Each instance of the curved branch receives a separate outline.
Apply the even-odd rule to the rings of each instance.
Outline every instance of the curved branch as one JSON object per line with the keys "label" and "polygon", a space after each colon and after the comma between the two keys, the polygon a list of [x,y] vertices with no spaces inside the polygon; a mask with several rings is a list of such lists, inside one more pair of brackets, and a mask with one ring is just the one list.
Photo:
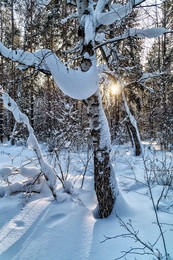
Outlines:
{"label": "curved branch", "polygon": [[88,71],[86,72],[74,70],[67,68],[59,59],[53,52],[47,49],[40,50],[34,53],[30,53],[19,50],[11,50],[7,48],[0,42],[0,54],[5,57],[17,62],[23,65],[25,65],[25,69],[31,67],[35,68],[35,70],[39,70],[51,74],[59,88],[63,91],[63,93],[75,99],[86,99],[93,95],[96,91],[98,87],[98,73],[95,60],[93,55],[92,60],[92,65]]}

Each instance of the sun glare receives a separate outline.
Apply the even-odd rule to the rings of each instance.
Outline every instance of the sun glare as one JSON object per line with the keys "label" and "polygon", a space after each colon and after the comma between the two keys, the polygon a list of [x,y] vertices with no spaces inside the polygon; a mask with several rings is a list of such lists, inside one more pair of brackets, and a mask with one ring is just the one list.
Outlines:
{"label": "sun glare", "polygon": [[112,95],[116,95],[120,94],[120,86],[119,85],[114,83],[114,85],[113,83],[110,87],[110,91]]}

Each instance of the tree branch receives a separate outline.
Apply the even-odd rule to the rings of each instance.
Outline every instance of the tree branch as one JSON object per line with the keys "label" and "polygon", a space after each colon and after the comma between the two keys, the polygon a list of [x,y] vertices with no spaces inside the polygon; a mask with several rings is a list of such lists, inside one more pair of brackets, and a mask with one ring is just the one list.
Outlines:
{"label": "tree branch", "polygon": [[92,65],[88,71],[84,72],[79,70],[75,70],[67,68],[53,52],[47,49],[40,50],[36,52],[32,53],[25,52],[22,50],[11,50],[7,48],[0,42],[0,54],[5,57],[12,60],[17,62],[25,66],[24,69],[26,69],[31,67],[35,69],[43,72],[50,75],[51,74],[55,81],[57,85],[62,91],[66,95],[70,96],[71,98],[78,99],[86,99],[93,95],[96,91],[98,87],[98,73],[95,60],[93,55],[92,59],[93,59]]}
{"label": "tree branch", "polygon": [[137,7],[140,3],[141,4],[147,0],[134,0],[133,8]]}
{"label": "tree branch", "polygon": [[116,42],[130,38],[136,38],[140,39],[145,38],[155,38],[161,36],[163,34],[168,33],[172,33],[173,31],[169,31],[164,28],[153,28],[147,29],[131,28],[127,28],[121,36],[115,37],[97,45],[95,48],[96,49],[103,46],[108,44],[111,43]]}

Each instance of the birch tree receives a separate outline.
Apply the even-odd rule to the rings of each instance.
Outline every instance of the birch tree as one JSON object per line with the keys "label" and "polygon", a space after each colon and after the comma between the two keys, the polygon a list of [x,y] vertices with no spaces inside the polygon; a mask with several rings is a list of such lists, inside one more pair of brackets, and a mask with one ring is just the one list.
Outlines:
{"label": "birch tree", "polygon": [[[101,97],[99,91],[99,80],[95,50],[95,39],[97,32],[100,27],[105,27],[114,23],[118,23],[132,12],[133,8],[145,1],[143,0],[129,0],[125,5],[115,4],[110,5],[112,1],[108,0],[100,0],[96,1],[90,0],[70,0],[68,2],[77,7],[77,15],[79,24],[78,32],[79,38],[78,46],[80,47],[80,57],[82,57],[80,65],[80,69],[71,69],[66,67],[53,52],[47,49],[39,50],[33,53],[28,53],[22,50],[10,50],[0,43],[0,51],[1,55],[13,61],[15,61],[21,64],[20,69],[25,70],[29,68],[33,68],[47,74],[51,74],[59,88],[67,95],[75,99],[84,100],[87,107],[87,111],[89,120],[94,151],[94,185],[97,198],[99,211],[98,214],[100,218],[105,218],[109,216],[113,209],[114,204],[118,195],[118,190],[114,172],[110,160],[110,134],[107,120],[103,111]],[[124,34],[109,40],[113,42],[131,37],[137,37],[141,38],[146,37],[157,37],[166,31],[162,28],[160,29],[142,30],[133,28],[125,30]],[[45,4],[49,4],[50,1],[39,1]],[[105,40],[101,44],[106,45],[109,41]],[[75,16],[76,14],[72,14],[71,16]],[[132,118],[135,128],[136,126]]]}

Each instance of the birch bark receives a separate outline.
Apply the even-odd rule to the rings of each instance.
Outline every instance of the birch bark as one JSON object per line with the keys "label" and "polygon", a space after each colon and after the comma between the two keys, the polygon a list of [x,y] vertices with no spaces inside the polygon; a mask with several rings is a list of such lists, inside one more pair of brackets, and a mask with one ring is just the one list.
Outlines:
{"label": "birch bark", "polygon": [[[94,186],[98,202],[99,214],[99,218],[104,218],[108,217],[111,213],[113,208],[116,196],[118,194],[117,190],[117,186],[116,182],[115,175],[111,166],[110,159],[110,136],[108,123],[102,107],[102,103],[100,95],[99,88],[94,95],[89,98],[85,100],[87,107],[87,112],[90,124],[91,133],[94,150]],[[88,71],[93,63],[96,63],[96,58],[94,52],[94,40],[96,31],[96,27],[94,17],[93,2],[90,0],[89,1],[83,0],[84,1],[78,0],[77,4],[79,15],[79,35],[82,45],[81,49],[81,53],[84,57],[81,63],[81,67],[82,71]],[[99,10],[103,8],[104,4],[100,2]]]}

